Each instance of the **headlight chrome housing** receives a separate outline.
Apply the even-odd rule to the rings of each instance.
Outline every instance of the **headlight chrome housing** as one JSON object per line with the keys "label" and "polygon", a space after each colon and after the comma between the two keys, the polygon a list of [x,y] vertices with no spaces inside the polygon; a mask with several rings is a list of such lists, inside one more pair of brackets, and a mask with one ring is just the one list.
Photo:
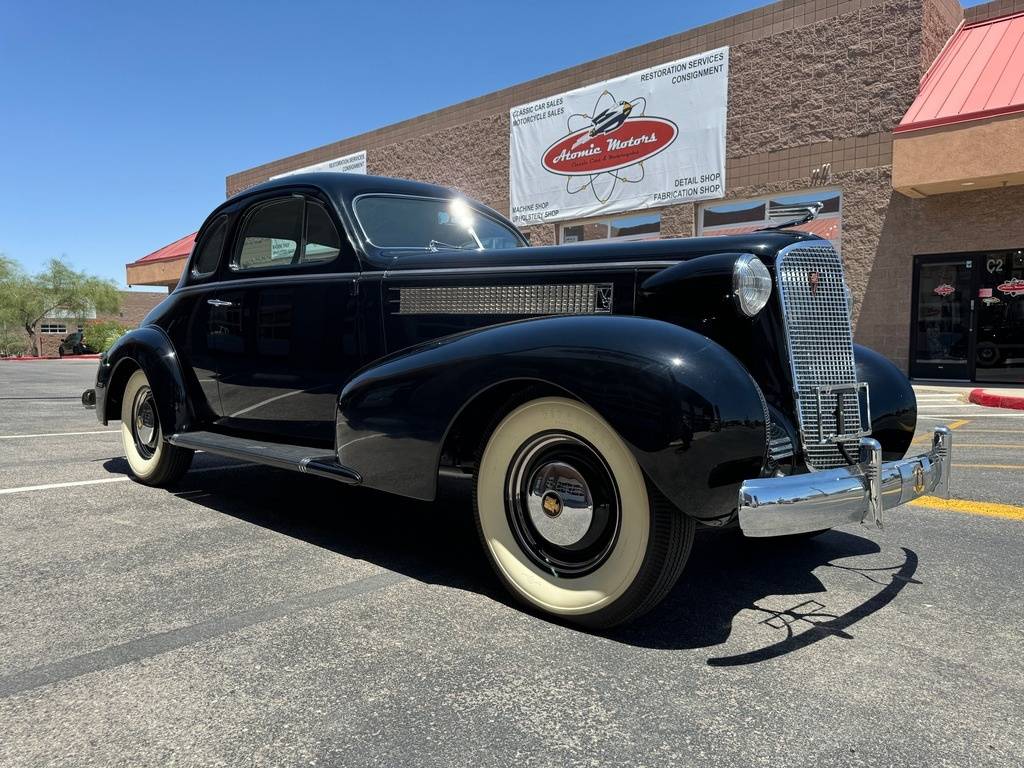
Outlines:
{"label": "headlight chrome housing", "polygon": [[765,307],[771,295],[772,283],[770,272],[761,260],[754,255],[746,254],[736,259],[733,269],[733,292],[737,299],[741,311],[748,317],[753,317]]}

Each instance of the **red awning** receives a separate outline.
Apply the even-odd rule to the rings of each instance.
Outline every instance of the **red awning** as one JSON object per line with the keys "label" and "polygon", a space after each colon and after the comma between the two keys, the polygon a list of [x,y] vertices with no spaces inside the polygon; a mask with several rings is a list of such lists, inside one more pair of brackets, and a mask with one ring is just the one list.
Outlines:
{"label": "red awning", "polygon": [[983,22],[961,26],[952,36],[922,79],[919,94],[894,132],[902,132],[1005,114],[1024,111],[1024,12]]}
{"label": "red awning", "polygon": [[193,247],[197,232],[194,232],[145,256],[128,265],[131,266],[136,264],[179,259],[188,257]]}

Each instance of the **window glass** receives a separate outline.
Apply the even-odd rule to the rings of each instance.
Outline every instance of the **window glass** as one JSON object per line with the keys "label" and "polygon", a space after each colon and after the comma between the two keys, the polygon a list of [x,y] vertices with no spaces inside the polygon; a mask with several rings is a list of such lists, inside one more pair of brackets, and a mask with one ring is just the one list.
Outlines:
{"label": "window glass", "polygon": [[247,217],[243,228],[241,246],[234,266],[239,270],[270,268],[290,265],[297,262],[302,222],[304,200],[298,196],[276,200],[259,207]]}
{"label": "window glass", "polygon": [[612,219],[610,223],[611,230],[610,237],[615,238],[632,237],[646,235],[660,236],[660,214],[646,214]]}
{"label": "window glass", "polygon": [[333,259],[340,253],[341,243],[339,234],[324,206],[320,203],[308,200],[306,214],[306,244],[301,263],[312,263],[329,261]]}
{"label": "window glass", "polygon": [[607,239],[636,240],[658,239],[660,235],[661,214],[638,214],[613,218],[593,219],[562,225],[560,232],[560,243],[567,244]]}
{"label": "window glass", "polygon": [[226,230],[227,216],[220,216],[205,234],[193,261],[193,270],[196,275],[203,275],[211,273],[217,268],[223,247]]}
{"label": "window glass", "polygon": [[608,224],[604,221],[589,222],[571,225],[567,225],[562,228],[562,243],[574,243],[595,240],[606,239],[608,236]]}
{"label": "window glass", "polygon": [[67,329],[66,324],[56,323],[42,323],[40,327],[40,332],[44,334],[63,334],[67,333]]}
{"label": "window glass", "polygon": [[355,202],[356,217],[370,242],[379,248],[411,248],[431,250],[465,249],[490,250],[520,247],[524,244],[517,230],[501,223],[465,205],[453,205],[453,201],[415,197],[379,196],[363,196]]}
{"label": "window glass", "polygon": [[749,200],[703,203],[697,218],[699,235],[723,235],[747,233],[760,229],[794,220],[805,213],[807,206],[821,203],[821,208],[813,220],[792,227],[792,229],[816,234],[831,241],[836,250],[840,250],[842,201],[840,191],[832,189],[817,189],[809,191],[789,194],[782,194]]}

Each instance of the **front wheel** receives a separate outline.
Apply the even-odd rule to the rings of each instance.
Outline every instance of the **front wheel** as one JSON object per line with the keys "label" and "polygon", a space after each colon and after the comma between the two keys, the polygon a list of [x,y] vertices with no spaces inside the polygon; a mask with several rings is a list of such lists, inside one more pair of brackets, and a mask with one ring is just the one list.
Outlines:
{"label": "front wheel", "polygon": [[154,486],[169,486],[180,479],[190,466],[194,451],[171,445],[166,440],[160,422],[155,396],[143,371],[138,369],[129,378],[122,397],[121,420],[121,433],[125,454],[133,475],[141,483]]}
{"label": "front wheel", "polygon": [[694,524],[649,485],[631,452],[614,430],[590,407],[563,397],[533,399],[511,410],[488,437],[478,465],[474,498],[478,530],[488,556],[502,582],[516,598],[533,607],[590,628],[606,628],[632,620],[654,607],[671,590],[684,566],[693,541]]}

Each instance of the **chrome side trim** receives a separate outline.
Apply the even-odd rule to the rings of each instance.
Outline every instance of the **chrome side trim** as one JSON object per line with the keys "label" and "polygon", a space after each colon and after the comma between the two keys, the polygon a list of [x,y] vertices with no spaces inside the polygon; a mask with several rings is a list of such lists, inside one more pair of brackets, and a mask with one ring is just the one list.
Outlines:
{"label": "chrome side trim", "polygon": [[542,264],[470,267],[427,269],[387,269],[385,275],[389,278],[397,278],[405,276],[486,274],[501,273],[540,272],[570,271],[600,268],[616,269],[668,267],[678,264],[680,260],[659,260],[651,261],[590,262],[571,264]]}
{"label": "chrome side trim", "polygon": [[620,269],[663,268],[679,264],[679,260],[652,261],[591,262],[572,264],[542,264],[475,267],[460,267],[429,269],[393,269],[350,272],[306,274],[285,274],[269,276],[258,276],[182,286],[172,291],[170,295],[238,288],[268,284],[318,282],[342,282],[370,278],[392,278],[434,276],[458,276],[476,274],[558,272],[584,270],[599,268]]}
{"label": "chrome side trim", "polygon": [[266,285],[317,282],[347,282],[360,278],[379,276],[385,275],[383,271],[365,271],[363,272],[352,272],[305,274],[286,274],[235,279],[222,281],[213,281],[201,284],[183,286],[174,290],[170,295],[189,293],[203,291],[212,291]]}
{"label": "chrome side trim", "polygon": [[854,522],[880,525],[883,511],[894,508],[927,494],[948,497],[949,472],[952,460],[952,435],[948,429],[940,427],[934,431],[932,448],[928,453],[882,464],[880,447],[875,440],[866,439],[867,459],[858,465],[791,476],[757,478],[743,482],[739,492],[738,515],[741,529],[747,537],[769,537],[816,531]]}

